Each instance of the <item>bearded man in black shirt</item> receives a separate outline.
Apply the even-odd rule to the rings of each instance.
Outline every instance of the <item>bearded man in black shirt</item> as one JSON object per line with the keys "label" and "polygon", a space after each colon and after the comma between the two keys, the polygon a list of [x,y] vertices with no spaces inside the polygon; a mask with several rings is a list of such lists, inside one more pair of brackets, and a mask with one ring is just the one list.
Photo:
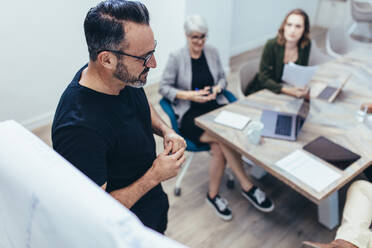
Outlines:
{"label": "bearded man in black shirt", "polygon": [[[142,3],[122,0],[107,0],[90,9],[84,21],[84,29],[90,57],[89,63],[81,68],[63,93],[57,108],[53,123],[52,132],[53,148],[82,172],[138,216],[145,225],[161,233],[165,231],[167,225],[168,199],[160,183],[177,175],[181,165],[185,160],[185,141],[164,123],[148,101],[142,87],[145,85],[149,69],[157,67],[154,54],[156,43],[149,21],[148,9]],[[164,138],[164,152],[156,156],[154,133]]]}

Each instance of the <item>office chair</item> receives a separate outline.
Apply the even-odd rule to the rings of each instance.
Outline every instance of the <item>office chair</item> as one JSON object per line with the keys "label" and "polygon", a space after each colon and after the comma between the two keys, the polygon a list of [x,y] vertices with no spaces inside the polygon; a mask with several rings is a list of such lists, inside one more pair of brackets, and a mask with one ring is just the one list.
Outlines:
{"label": "office chair", "polygon": [[[174,196],[181,196],[181,183],[185,175],[185,174],[189,167],[194,156],[195,152],[209,151],[210,149],[209,145],[202,146],[198,146],[190,140],[186,138],[184,138],[187,144],[186,151],[190,152],[190,153],[181,170],[177,178],[176,184],[174,190]],[[170,119],[172,128],[174,129],[177,134],[181,135],[179,129],[177,120],[176,115],[173,109],[169,100],[163,97],[160,101],[160,105]],[[225,89],[222,93],[227,99],[231,103],[237,100],[235,96],[229,91]],[[227,188],[232,189],[234,186],[234,179],[232,175],[228,174]]]}
{"label": "office chair", "polygon": [[346,54],[359,47],[362,47],[368,45],[368,43],[364,43],[354,40],[348,35],[347,30],[341,27],[332,27],[328,29],[326,37],[326,50],[327,52],[331,57],[338,58]]}
{"label": "office chair", "polygon": [[322,52],[317,45],[315,41],[316,40],[311,40],[311,46],[309,58],[309,64],[307,65],[312,66],[319,65],[327,62],[333,59],[333,57],[329,56],[329,55]]}
{"label": "office chair", "polygon": [[240,66],[239,71],[239,79],[237,85],[237,89],[238,99],[241,99],[245,98],[244,92],[252,81],[256,73],[258,72],[259,68],[260,59],[256,58]]}
{"label": "office chair", "polygon": [[361,42],[365,42],[370,43],[372,42],[372,1],[360,0],[352,0],[350,1],[351,7],[351,15],[354,22],[352,26],[350,28],[348,33],[349,33],[352,38]]}

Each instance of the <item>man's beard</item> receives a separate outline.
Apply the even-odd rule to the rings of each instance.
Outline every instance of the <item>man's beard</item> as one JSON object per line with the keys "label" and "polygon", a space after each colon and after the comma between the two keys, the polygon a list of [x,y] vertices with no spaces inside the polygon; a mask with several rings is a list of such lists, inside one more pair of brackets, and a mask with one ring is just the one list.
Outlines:
{"label": "man's beard", "polygon": [[141,76],[148,72],[150,69],[149,67],[145,67],[145,68],[140,74],[138,77],[136,77],[128,72],[128,71],[125,65],[121,62],[119,62],[113,75],[114,75],[114,77],[122,81],[127,85],[131,87],[138,88],[139,88],[143,87],[146,83],[146,78],[145,76],[142,80],[141,77]]}

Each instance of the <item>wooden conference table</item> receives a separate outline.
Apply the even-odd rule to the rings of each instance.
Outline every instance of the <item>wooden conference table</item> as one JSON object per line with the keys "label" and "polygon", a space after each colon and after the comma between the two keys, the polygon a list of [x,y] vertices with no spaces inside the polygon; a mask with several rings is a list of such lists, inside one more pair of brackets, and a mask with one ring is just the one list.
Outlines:
{"label": "wooden conference table", "polygon": [[[372,144],[372,131],[363,123],[357,121],[356,114],[362,102],[372,102],[372,49],[362,48],[340,58],[326,63],[320,66],[310,83],[311,91],[310,112],[296,142],[262,137],[259,145],[252,145],[242,131],[215,123],[214,119],[220,111],[226,110],[248,116],[254,121],[259,121],[263,109],[266,109],[296,114],[302,101],[282,94],[275,94],[267,90],[260,91],[232,104],[228,105],[199,117],[195,121],[197,125],[222,142],[228,145],[283,182],[313,202],[318,205],[318,221],[331,230],[339,224],[338,190],[367,168],[372,162],[372,152],[370,148]],[[313,140],[319,136],[323,136],[358,154],[362,157],[343,171],[319,159],[323,164],[342,174],[340,178],[320,192],[315,190],[274,164],[279,160]],[[352,76],[341,93],[333,103],[315,98],[326,85],[339,85],[351,72]]]}

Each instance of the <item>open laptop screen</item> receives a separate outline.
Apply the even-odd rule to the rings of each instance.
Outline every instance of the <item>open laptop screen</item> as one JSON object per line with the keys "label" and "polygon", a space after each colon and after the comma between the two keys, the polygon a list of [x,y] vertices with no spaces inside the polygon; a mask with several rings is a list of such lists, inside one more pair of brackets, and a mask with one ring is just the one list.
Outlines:
{"label": "open laptop screen", "polygon": [[296,136],[297,136],[301,129],[309,113],[310,109],[310,98],[304,98],[303,102],[296,117]]}

